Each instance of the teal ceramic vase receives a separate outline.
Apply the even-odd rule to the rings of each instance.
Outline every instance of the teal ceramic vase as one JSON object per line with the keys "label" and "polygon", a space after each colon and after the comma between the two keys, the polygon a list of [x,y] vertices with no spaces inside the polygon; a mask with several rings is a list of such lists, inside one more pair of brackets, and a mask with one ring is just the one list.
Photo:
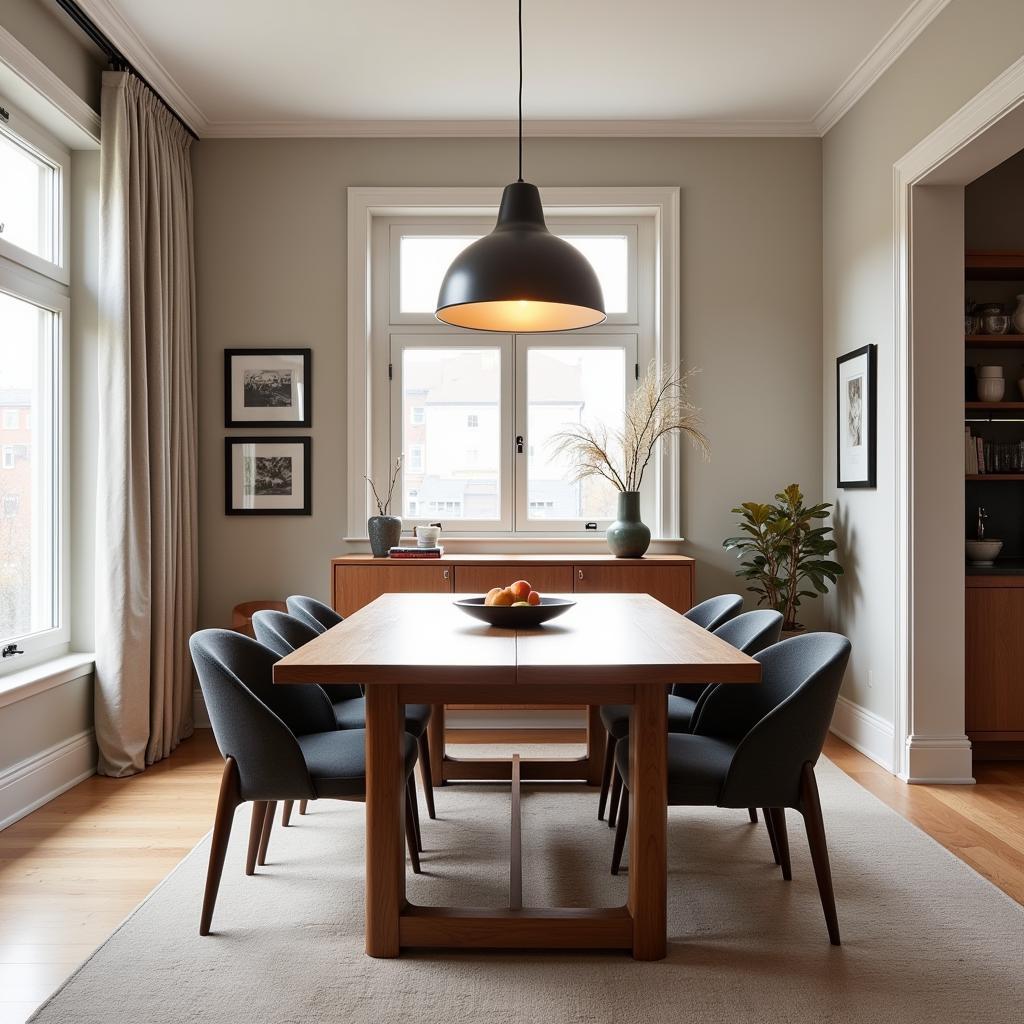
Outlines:
{"label": "teal ceramic vase", "polygon": [[620,492],[618,496],[617,519],[609,527],[606,534],[608,546],[614,556],[620,558],[635,558],[642,557],[648,549],[651,538],[650,529],[640,520],[640,492]]}

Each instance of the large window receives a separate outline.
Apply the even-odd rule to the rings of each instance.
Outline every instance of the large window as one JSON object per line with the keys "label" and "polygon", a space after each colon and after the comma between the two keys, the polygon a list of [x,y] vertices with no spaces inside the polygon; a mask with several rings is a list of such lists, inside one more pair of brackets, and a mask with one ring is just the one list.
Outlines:
{"label": "large window", "polygon": [[[50,157],[41,152],[39,130],[25,127],[25,138],[9,128],[0,129],[0,292],[0,572],[0,647],[12,644],[29,654],[42,654],[65,643],[68,632],[65,607],[64,432],[63,341],[68,311],[64,249],[59,226],[63,223],[64,173],[56,143],[49,142]],[[0,672],[17,668],[19,659],[13,656],[0,661]]]}

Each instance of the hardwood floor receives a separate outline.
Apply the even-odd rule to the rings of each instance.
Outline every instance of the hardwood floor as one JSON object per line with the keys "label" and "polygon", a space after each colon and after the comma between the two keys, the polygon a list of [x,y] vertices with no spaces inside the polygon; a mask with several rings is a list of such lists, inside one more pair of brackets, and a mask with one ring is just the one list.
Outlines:
{"label": "hardwood floor", "polygon": [[[93,777],[0,833],[0,1024],[22,1024],[36,1007],[123,919],[154,888],[211,827],[222,763],[209,730],[200,730],[170,758],[137,777],[121,780]],[[976,787],[907,786],[833,736],[826,743],[826,755],[869,791],[926,832],[1018,901],[1024,905],[1024,762],[976,763]],[[523,737],[490,735],[491,741],[521,742]],[[472,741],[460,733],[458,742]]]}

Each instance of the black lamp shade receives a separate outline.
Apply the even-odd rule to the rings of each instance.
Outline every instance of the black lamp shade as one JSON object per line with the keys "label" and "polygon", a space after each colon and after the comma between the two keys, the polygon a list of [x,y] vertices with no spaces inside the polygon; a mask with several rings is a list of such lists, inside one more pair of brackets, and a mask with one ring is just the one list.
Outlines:
{"label": "black lamp shade", "polygon": [[528,333],[569,331],[593,326],[606,320],[602,288],[593,267],[579,250],[547,230],[539,191],[533,184],[518,182],[505,186],[494,231],[465,248],[449,266],[440,288],[436,316],[443,322],[466,329],[507,333]]}

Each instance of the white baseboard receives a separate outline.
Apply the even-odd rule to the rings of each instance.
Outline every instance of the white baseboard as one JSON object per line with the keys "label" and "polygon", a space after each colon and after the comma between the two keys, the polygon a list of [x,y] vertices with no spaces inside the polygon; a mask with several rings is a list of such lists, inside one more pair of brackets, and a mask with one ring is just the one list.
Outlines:
{"label": "white baseboard", "polygon": [[974,784],[971,742],[965,735],[935,736],[921,736],[911,735],[907,742],[907,771],[904,777],[909,784],[925,784],[969,785]]}
{"label": "white baseboard", "polygon": [[891,722],[840,695],[838,699],[830,728],[835,735],[889,771],[894,773],[898,770],[895,761],[894,727]]}
{"label": "white baseboard", "polygon": [[96,773],[97,751],[93,729],[88,729],[0,772],[0,831],[84,780]]}

